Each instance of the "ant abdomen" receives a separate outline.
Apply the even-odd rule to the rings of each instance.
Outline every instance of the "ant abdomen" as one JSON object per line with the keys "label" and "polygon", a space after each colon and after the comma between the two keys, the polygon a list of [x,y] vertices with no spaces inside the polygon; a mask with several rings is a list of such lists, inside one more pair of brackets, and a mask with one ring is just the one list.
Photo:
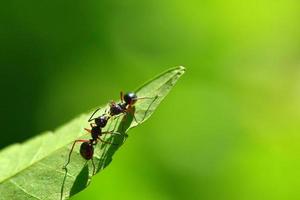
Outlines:
{"label": "ant abdomen", "polygon": [[92,143],[88,142],[83,142],[80,147],[80,153],[83,158],[87,160],[88,160],[92,159],[94,151],[94,147],[93,147]]}

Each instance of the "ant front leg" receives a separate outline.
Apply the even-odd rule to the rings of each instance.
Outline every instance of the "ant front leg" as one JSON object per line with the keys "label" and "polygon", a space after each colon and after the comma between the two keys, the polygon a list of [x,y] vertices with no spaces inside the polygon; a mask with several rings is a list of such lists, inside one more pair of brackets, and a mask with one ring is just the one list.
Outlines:
{"label": "ant front leg", "polygon": [[116,145],[116,144],[106,141],[105,141],[100,138],[98,138],[102,143],[107,144]]}
{"label": "ant front leg", "polygon": [[[132,115],[132,116],[134,120],[137,124],[141,124],[140,123],[136,118],[134,113],[135,113],[134,109],[132,109],[133,107],[131,106],[127,108],[128,109],[123,110],[122,114],[116,117],[124,116],[123,117],[120,124],[119,124],[121,127],[122,133],[124,130],[125,132],[124,127],[128,125],[128,123],[126,121],[129,116],[128,116],[129,114]],[[117,123],[116,124],[117,126]]]}
{"label": "ant front leg", "polygon": [[85,128],[84,129],[84,130],[90,133],[91,133],[91,129]]}
{"label": "ant front leg", "polygon": [[95,175],[95,169],[96,169],[93,158],[91,160],[93,167],[93,174],[91,175]]}
{"label": "ant front leg", "polygon": [[75,140],[73,144],[69,153],[67,162],[63,167],[63,169],[66,169],[67,166],[70,162],[71,155],[73,150],[76,143],[81,142],[89,142],[89,140]]}
{"label": "ant front leg", "polygon": [[[101,135],[109,134],[114,135],[120,135],[122,134],[118,132],[108,131],[107,132],[103,132]],[[102,140],[100,137],[100,135],[98,138],[101,142],[107,144],[116,145],[118,145],[107,141]]]}
{"label": "ant front leg", "polygon": [[149,105],[147,109],[144,113],[144,115],[142,119],[141,118],[140,122],[137,122],[136,118],[135,120],[138,124],[144,121],[147,116],[148,112],[150,109],[152,105],[157,99],[158,97],[159,99],[159,95],[157,95],[153,97],[141,97],[137,99],[153,99],[151,103]]}
{"label": "ant front leg", "polygon": [[135,114],[135,107],[131,106],[130,106],[124,111],[125,115],[123,119],[125,120],[128,114],[131,114],[133,117],[134,121],[138,124],[140,124],[140,122],[136,119]]}
{"label": "ant front leg", "polygon": [[[115,121],[113,130],[115,130],[118,124],[119,119],[120,115],[119,116],[113,116],[111,121],[110,121],[110,124],[112,124],[114,120]],[[116,121],[115,120],[116,120]],[[109,126],[110,127],[110,126]]]}
{"label": "ant front leg", "polygon": [[107,134],[118,135],[122,135],[122,134],[118,132],[108,131],[106,132],[102,132],[101,135]]}

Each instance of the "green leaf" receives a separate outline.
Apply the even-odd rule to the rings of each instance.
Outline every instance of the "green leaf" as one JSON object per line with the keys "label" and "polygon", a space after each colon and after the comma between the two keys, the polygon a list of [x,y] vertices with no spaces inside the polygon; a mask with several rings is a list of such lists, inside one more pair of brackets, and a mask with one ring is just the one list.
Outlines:
{"label": "green leaf", "polygon": [[[87,187],[93,174],[93,166],[91,161],[87,161],[80,156],[79,151],[79,144],[75,145],[70,162],[66,169],[62,169],[67,160],[73,142],[78,139],[89,139],[90,135],[85,132],[84,128],[89,126],[88,119],[94,109],[90,112],[82,115],[62,126],[53,132],[46,132],[21,144],[15,144],[7,147],[0,152],[0,200],[23,199],[67,199]],[[102,170],[112,161],[112,157],[117,150],[124,142],[128,136],[126,133],[129,129],[141,124],[150,117],[161,102],[169,92],[186,69],[183,67],[177,67],[168,70],[143,85],[135,91],[139,97],[149,97],[147,98],[138,100],[133,108],[132,112],[110,120],[107,125],[105,130],[113,130],[119,134],[106,135],[101,138],[114,144],[114,145],[99,142],[96,147],[93,160],[94,160],[96,173]],[[104,105],[98,112],[99,115],[105,112],[109,105]]]}

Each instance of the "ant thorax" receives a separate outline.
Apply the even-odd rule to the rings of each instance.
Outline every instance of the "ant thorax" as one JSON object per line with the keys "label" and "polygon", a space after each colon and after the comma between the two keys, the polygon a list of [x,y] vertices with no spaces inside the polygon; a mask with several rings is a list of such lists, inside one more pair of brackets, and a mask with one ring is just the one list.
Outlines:
{"label": "ant thorax", "polygon": [[125,103],[120,103],[116,104],[115,102],[112,102],[110,106],[110,114],[111,116],[120,115],[118,114],[124,113],[124,112],[126,109],[127,104]]}
{"label": "ant thorax", "polygon": [[100,126],[94,126],[93,128],[92,126],[91,135],[93,140],[97,140],[101,135],[102,131]]}

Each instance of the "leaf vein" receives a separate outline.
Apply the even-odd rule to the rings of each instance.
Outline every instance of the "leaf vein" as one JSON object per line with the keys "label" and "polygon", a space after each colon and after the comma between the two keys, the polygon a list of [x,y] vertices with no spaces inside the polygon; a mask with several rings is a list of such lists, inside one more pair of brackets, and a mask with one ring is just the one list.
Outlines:
{"label": "leaf vein", "polygon": [[41,200],[41,199],[32,194],[31,194],[27,191],[26,190],[26,189],[19,185],[11,179],[12,180],[9,180],[11,183],[21,190],[26,194],[36,199]]}
{"label": "leaf vein", "polygon": [[[49,166],[44,163],[40,162],[37,163],[37,164],[49,169],[53,171],[60,172],[58,173],[64,174],[65,174],[65,173],[54,168],[49,167]],[[74,179],[75,179],[75,176],[71,175],[73,174],[66,173],[66,175]]]}

